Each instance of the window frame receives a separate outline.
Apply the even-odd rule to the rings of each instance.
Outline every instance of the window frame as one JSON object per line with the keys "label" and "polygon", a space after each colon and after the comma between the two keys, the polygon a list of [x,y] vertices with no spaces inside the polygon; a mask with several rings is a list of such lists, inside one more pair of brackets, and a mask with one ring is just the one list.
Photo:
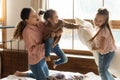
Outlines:
{"label": "window frame", "polygon": [[[6,0],[2,0],[2,18],[0,18],[0,22],[4,27],[6,24]],[[4,48],[2,49],[6,48],[7,44],[4,44],[3,40],[4,41],[6,41],[7,38],[6,29],[2,29],[2,40],[1,45],[0,43],[0,48]]]}

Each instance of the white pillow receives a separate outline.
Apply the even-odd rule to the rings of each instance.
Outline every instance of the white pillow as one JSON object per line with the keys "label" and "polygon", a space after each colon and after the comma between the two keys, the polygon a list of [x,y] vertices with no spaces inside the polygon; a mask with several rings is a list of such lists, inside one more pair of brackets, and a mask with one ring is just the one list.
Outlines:
{"label": "white pillow", "polygon": [[92,37],[94,35],[94,31],[93,26],[90,22],[77,18],[75,19],[75,23],[80,25],[81,26],[83,27],[81,28],[79,28],[78,31],[78,35],[81,42],[89,48],[90,48],[89,41]]}

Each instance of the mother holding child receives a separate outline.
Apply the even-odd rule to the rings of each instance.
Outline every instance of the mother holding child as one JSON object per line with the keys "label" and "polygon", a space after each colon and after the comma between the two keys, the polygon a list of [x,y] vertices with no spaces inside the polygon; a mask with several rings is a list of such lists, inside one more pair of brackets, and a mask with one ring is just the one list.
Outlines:
{"label": "mother holding child", "polygon": [[[67,62],[68,59],[67,58],[63,51],[60,48],[58,43],[61,37],[61,35],[63,31],[63,27],[69,28],[72,29],[77,29],[81,26],[75,24],[69,23],[62,20],[59,20],[57,14],[55,10],[50,9],[44,12],[45,11],[40,11],[38,15],[34,9],[32,8],[23,8],[20,14],[21,21],[20,21],[16,27],[16,29],[14,33],[14,39],[17,39],[24,40],[26,48],[28,52],[28,60],[31,72],[32,73],[27,73],[16,71],[14,74],[14,75],[19,76],[24,76],[34,78],[37,80],[49,80],[49,71],[48,66],[46,62],[46,60],[50,61],[51,60],[49,56],[51,51],[55,53],[58,57],[58,59],[53,61],[53,68],[55,69],[57,65],[63,64]],[[43,15],[41,14],[44,14],[44,17],[45,21],[42,21],[40,20],[39,15]],[[45,57],[46,55],[46,59]]]}

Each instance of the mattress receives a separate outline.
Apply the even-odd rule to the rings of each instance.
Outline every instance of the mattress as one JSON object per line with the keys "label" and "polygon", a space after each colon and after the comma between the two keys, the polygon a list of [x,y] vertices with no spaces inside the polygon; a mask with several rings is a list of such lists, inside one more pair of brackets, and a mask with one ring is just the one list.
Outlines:
{"label": "mattress", "polygon": [[[79,73],[78,72],[70,72],[70,71],[57,71],[57,70],[50,70],[50,75],[51,77],[55,77],[56,78],[56,80],[102,80],[100,79],[100,76],[97,75],[95,73],[92,72],[89,72],[85,74]],[[14,75],[10,75],[2,79],[0,79],[0,80],[36,80],[32,78],[29,78],[29,77],[19,77]],[[120,79],[117,78],[115,78],[115,80],[120,80]],[[58,79],[58,76],[59,76],[59,79]],[[52,78],[50,79],[53,80]],[[60,78],[61,77],[61,79]],[[62,77],[61,76],[62,76]]]}

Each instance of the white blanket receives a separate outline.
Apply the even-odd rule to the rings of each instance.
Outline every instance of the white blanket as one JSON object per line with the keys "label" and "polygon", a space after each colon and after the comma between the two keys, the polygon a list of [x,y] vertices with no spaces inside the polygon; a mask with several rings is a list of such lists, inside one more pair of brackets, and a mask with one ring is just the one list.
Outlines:
{"label": "white blanket", "polygon": [[[76,75],[80,76],[79,75],[83,76],[83,80],[101,80],[99,76],[92,72],[89,72],[85,74],[77,73],[73,72],[59,71],[50,70],[50,75],[54,76],[54,75],[59,73],[64,74],[67,80],[80,80],[82,79],[67,79],[71,77],[73,76]],[[1,79],[0,80],[34,80],[36,79],[25,77],[20,77],[13,75],[9,75],[8,77]],[[115,80],[120,80],[117,78],[115,78]],[[63,78],[63,80],[64,80],[64,79]]]}

